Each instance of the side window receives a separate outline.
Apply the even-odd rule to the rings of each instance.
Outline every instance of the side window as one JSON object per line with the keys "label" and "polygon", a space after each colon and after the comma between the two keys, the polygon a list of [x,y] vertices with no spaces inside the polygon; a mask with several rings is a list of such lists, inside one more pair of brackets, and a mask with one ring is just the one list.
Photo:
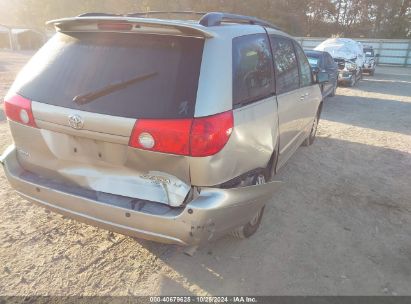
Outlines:
{"label": "side window", "polygon": [[285,93],[299,88],[299,78],[298,65],[293,45],[291,40],[286,38],[282,38],[275,36],[271,36],[270,39],[274,57],[274,65],[276,70],[277,80],[277,94]]}
{"label": "side window", "polygon": [[307,59],[305,54],[301,48],[297,43],[295,43],[295,47],[298,59],[299,66],[300,72],[300,87],[303,87],[308,86],[312,84],[312,73],[310,65]]}
{"label": "side window", "polygon": [[328,54],[326,55],[328,59],[328,65],[331,67],[335,67],[335,68],[337,67],[336,62],[335,64],[333,57],[332,59],[331,55]]}
{"label": "side window", "polygon": [[323,55],[325,63],[324,68],[330,68],[332,67],[332,63],[329,55],[327,54],[325,54]]}
{"label": "side window", "polygon": [[319,56],[319,63],[320,61],[319,68],[321,69],[325,68],[327,64],[327,59],[323,56]]}
{"label": "side window", "polygon": [[238,37],[233,39],[233,105],[241,105],[262,99],[271,95],[274,93],[274,83],[271,51],[267,35],[263,34],[254,34]]}

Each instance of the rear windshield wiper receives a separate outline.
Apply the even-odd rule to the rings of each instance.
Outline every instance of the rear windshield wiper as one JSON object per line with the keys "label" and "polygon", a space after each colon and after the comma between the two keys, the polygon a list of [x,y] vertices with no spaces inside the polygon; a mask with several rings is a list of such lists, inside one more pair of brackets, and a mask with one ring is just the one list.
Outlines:
{"label": "rear windshield wiper", "polygon": [[80,105],[86,104],[96,99],[127,87],[138,82],[146,80],[155,76],[159,73],[157,72],[141,75],[126,81],[116,82],[117,83],[112,83],[98,90],[84,94],[75,96],[72,101]]}

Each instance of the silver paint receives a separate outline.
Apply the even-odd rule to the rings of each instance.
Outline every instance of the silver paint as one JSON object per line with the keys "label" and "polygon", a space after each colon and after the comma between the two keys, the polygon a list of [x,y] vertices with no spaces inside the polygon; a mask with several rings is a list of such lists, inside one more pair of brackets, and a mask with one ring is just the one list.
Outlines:
{"label": "silver paint", "polygon": [[225,234],[240,225],[251,220],[256,212],[264,205],[266,200],[282,183],[277,181],[265,184],[227,190],[208,188],[201,189],[199,194],[178,213],[168,213],[161,216],[118,207],[114,205],[72,194],[53,188],[49,188],[39,183],[28,181],[21,177],[24,170],[20,165],[13,145],[1,157],[4,170],[9,181],[13,188],[26,199],[59,213],[64,214],[84,222],[136,237],[157,241],[182,245],[194,245],[213,240]]}
{"label": "silver paint", "polygon": [[[131,148],[124,144],[110,142],[111,136],[104,138],[104,133],[99,133],[103,140],[92,139],[84,136],[82,129],[75,135],[62,133],[44,129],[31,128],[9,120],[11,132],[16,146],[30,154],[29,158],[18,158],[24,169],[37,173],[43,176],[72,183],[89,189],[142,199],[152,200],[178,207],[184,200],[190,189],[189,174],[189,166],[186,158],[182,156],[164,154]],[[171,183],[162,183],[168,179]]]}
{"label": "silver paint", "polygon": [[[215,238],[251,220],[281,183],[276,182],[240,188],[223,190],[214,187],[252,170],[267,167],[276,147],[280,146],[279,167],[283,166],[308,135],[316,112],[321,101],[321,94],[318,84],[313,85],[290,93],[268,98],[233,111],[234,127],[229,140],[223,149],[215,155],[207,157],[193,157],[167,154],[137,149],[128,146],[130,136],[136,120],[75,110],[49,105],[39,102],[32,102],[32,108],[37,128],[28,127],[15,122],[9,121],[11,131],[16,147],[9,148],[0,158],[10,183],[23,196],[29,200],[56,211],[84,221],[138,237],[184,245],[195,245]],[[251,25],[229,25],[207,28],[197,24],[158,20],[130,18],[131,22],[137,22],[143,26],[138,30],[160,34],[196,35],[205,38],[205,42],[194,117],[202,117],[232,110],[232,39],[237,36],[266,32],[262,27]],[[161,216],[139,212],[103,202],[103,196],[118,196],[118,202],[125,196],[153,201],[173,206],[181,206],[181,213],[172,212]],[[48,186],[25,180],[19,175],[27,170],[44,178],[100,193],[97,200],[70,194]],[[96,17],[79,25],[77,18],[54,21],[56,25],[65,23],[73,30],[94,31]],[[72,128],[67,118],[71,115],[80,117],[85,121],[81,129]],[[268,33],[289,36],[279,31],[268,29]],[[183,203],[191,189],[193,200]],[[115,20],[110,17],[102,19]]]}

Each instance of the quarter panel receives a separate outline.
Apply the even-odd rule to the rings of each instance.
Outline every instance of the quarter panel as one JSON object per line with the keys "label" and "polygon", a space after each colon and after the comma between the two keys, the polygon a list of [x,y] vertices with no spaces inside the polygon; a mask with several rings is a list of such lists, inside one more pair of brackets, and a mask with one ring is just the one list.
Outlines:
{"label": "quarter panel", "polygon": [[277,142],[278,126],[276,97],[271,97],[263,100],[235,110],[233,111],[234,119],[234,129],[228,142],[224,148],[217,154],[209,157],[199,158],[190,157],[190,171],[192,184],[198,186],[214,186],[225,182],[254,169],[266,167],[271,157]]}
{"label": "quarter panel", "polygon": [[197,94],[197,98],[195,112],[195,117],[208,116],[227,111],[232,108],[232,39],[218,37],[216,38],[206,40],[204,47],[202,63],[200,71],[199,84]]}
{"label": "quarter panel", "polygon": [[206,39],[204,45],[202,62],[200,72],[195,112],[195,117],[199,117],[208,116],[227,111],[232,109],[232,73],[233,69],[232,64],[232,42],[233,38],[245,35],[254,34],[266,34],[264,27],[252,25],[238,24],[240,25],[222,25],[209,28],[215,32],[214,38]]}

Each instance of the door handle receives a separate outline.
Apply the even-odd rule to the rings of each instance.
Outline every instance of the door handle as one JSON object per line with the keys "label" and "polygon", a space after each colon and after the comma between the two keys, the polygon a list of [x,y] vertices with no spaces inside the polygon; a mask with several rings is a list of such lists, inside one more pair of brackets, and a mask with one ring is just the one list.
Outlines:
{"label": "door handle", "polygon": [[303,94],[300,96],[300,101],[304,101],[307,96],[308,98],[309,94],[308,92]]}

